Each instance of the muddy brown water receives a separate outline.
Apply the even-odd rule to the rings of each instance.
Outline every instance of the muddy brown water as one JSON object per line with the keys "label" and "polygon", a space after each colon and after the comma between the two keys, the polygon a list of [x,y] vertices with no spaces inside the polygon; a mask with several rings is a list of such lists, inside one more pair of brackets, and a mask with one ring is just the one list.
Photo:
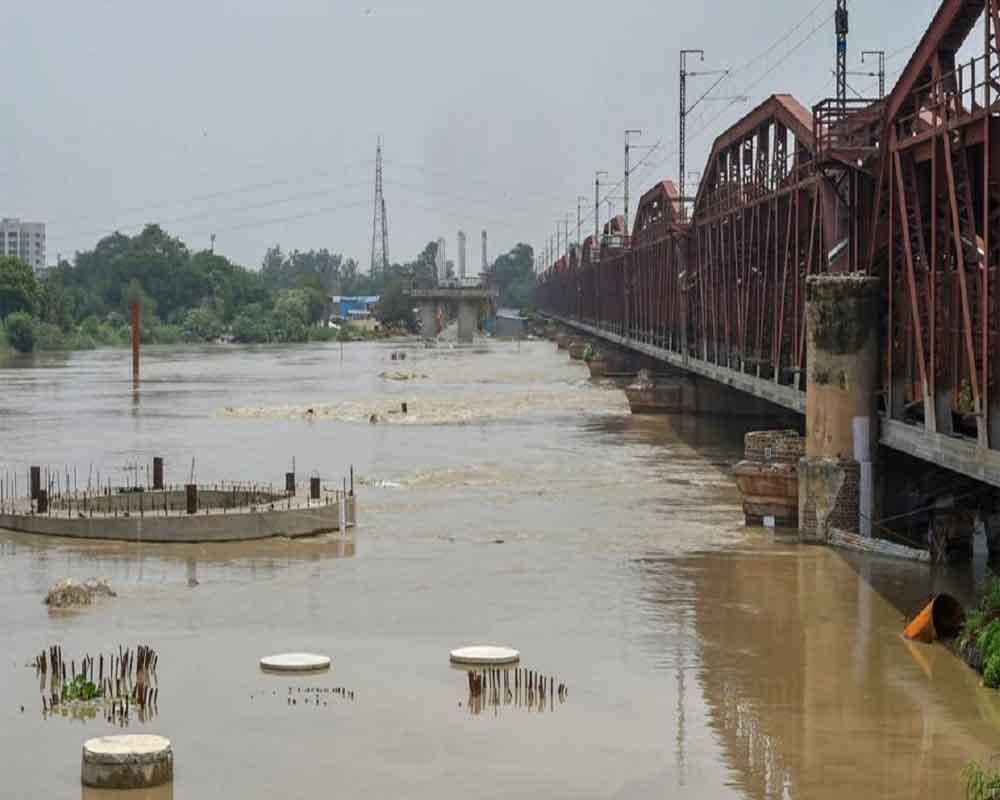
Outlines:
{"label": "muddy brown water", "polygon": [[[163,455],[170,481],[181,481],[194,459],[197,480],[282,481],[294,455],[299,475],[338,480],[355,464],[363,521],[352,542],[331,538],[208,547],[93,544],[0,533],[0,796],[14,798],[125,798],[79,787],[80,748],[85,738],[119,731],[102,719],[43,718],[37,683],[25,660],[51,643],[61,643],[66,654],[106,651],[122,643],[150,643],[159,652],[159,713],[127,730],[167,735],[174,743],[177,779],[153,798],[462,797],[629,798],[948,798],[960,796],[962,765],[1000,750],[1000,699],[942,647],[909,646],[899,638],[904,613],[938,588],[969,597],[974,575],[841,554],[744,529],[731,473],[746,425],[708,419],[631,417],[616,386],[588,381],[585,367],[543,342],[459,350],[407,347],[406,370],[427,378],[387,382],[394,346],[365,344],[339,348],[153,348],[146,352],[142,390],[132,395],[125,350],[9,360],[0,371],[0,469],[25,473],[32,462],[123,478],[125,465]],[[448,649],[472,642],[502,642],[522,649],[524,665],[568,684],[568,696],[541,709],[512,705],[469,712],[466,675],[448,667]],[[48,585],[63,577],[107,577],[121,595],[77,613],[50,613],[41,602]],[[261,674],[256,661],[270,652],[304,649],[330,654],[335,666],[330,674],[292,679]],[[357,412],[404,401],[417,417],[369,425]],[[306,690],[338,688],[354,691],[353,702]],[[309,407],[329,409],[320,419],[303,418]],[[287,701],[321,696],[326,705]],[[271,410],[246,417],[236,409]]]}

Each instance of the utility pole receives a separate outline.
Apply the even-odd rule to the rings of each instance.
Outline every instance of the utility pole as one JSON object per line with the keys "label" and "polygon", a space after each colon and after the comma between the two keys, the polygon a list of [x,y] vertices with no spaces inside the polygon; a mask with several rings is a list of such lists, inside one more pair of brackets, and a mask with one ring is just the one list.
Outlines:
{"label": "utility pole", "polygon": [[564,229],[564,240],[565,252],[568,258],[570,248],[569,233],[569,228],[571,220],[571,214],[567,213],[563,221]]}
{"label": "utility pole", "polygon": [[837,85],[837,98],[838,104],[842,110],[846,108],[847,79],[847,38],[849,30],[847,0],[836,0],[835,22],[837,41],[836,77]]}
{"label": "utility pole", "polygon": [[[729,69],[708,71],[688,72],[686,65],[688,55],[698,55],[700,61],[704,62],[704,51],[700,49],[684,49],[680,51],[679,90],[679,191],[681,199],[681,220],[686,220],[687,211],[686,198],[686,118],[701,102],[707,99],[709,94],[729,75]],[[687,78],[692,77],[705,76],[718,75],[719,77],[701,97],[688,107],[687,101]],[[710,98],[735,102],[747,100],[745,95],[731,98]]]}
{"label": "utility pole", "polygon": [[[872,55],[877,56],[878,62],[878,68],[877,75],[879,82],[879,98],[883,99],[885,95],[885,50],[868,50],[861,53],[861,63],[865,64],[865,56]],[[870,76],[875,76],[875,73],[866,73]]]}
{"label": "utility pole", "polygon": [[600,224],[599,220],[600,216],[600,178],[609,174],[605,171],[595,171],[595,200],[594,211],[595,233],[595,239],[599,243],[601,237],[600,230]]}
{"label": "utility pole", "polygon": [[588,199],[582,195],[578,195],[577,200],[577,246],[582,247],[582,203]]}
{"label": "utility pole", "polygon": [[686,219],[686,162],[686,118],[688,112],[686,94],[687,77],[686,60],[687,56],[697,54],[700,60],[704,62],[704,51],[700,49],[682,49],[680,53],[679,116],[679,190],[681,200],[681,212],[682,221]]}
{"label": "utility pole", "polygon": [[625,161],[624,184],[624,207],[625,235],[628,236],[629,232],[629,188],[630,166],[630,136],[633,135],[641,136],[642,131],[638,129],[627,129],[625,132]]}

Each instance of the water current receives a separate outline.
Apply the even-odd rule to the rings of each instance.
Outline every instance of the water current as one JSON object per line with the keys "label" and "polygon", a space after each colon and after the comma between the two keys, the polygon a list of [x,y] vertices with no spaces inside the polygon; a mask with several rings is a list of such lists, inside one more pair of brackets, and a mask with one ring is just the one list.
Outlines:
{"label": "water current", "polygon": [[[80,788],[80,749],[84,739],[122,730],[104,720],[45,715],[30,658],[53,643],[73,654],[108,652],[120,644],[149,643],[159,652],[157,714],[131,720],[128,731],[163,734],[173,740],[177,778],[149,798],[572,798],[950,798],[960,796],[963,763],[1000,751],[1000,700],[944,648],[907,645],[899,637],[903,616],[939,587],[969,597],[970,576],[875,558],[855,558],[744,526],[731,468],[740,457],[745,423],[695,417],[632,417],[617,385],[596,381],[547,341],[460,349],[382,344],[269,348],[150,348],[144,355],[142,387],[133,393],[124,350],[18,357],[0,365],[0,471],[22,475],[39,463],[82,484],[98,473],[120,484],[159,454],[171,482],[239,480],[280,483],[289,468],[337,484],[354,468],[362,522],[352,537],[205,546],[89,543],[0,532],[0,797],[123,799]],[[532,705],[469,706],[466,677],[448,665],[449,649],[478,641],[511,644],[523,653],[523,664],[568,685],[567,696]],[[54,580],[107,577],[119,596],[75,612],[50,611],[41,600]],[[288,649],[327,653],[334,661],[330,674],[293,680],[260,673],[258,658]],[[351,701],[325,691],[339,686],[354,693]]]}

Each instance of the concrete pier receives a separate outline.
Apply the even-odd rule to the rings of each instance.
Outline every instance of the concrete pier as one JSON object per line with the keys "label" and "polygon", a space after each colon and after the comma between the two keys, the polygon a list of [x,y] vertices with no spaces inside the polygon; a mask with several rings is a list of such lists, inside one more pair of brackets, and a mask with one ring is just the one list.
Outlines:
{"label": "concrete pier", "polygon": [[879,280],[865,275],[829,274],[807,278],[807,343],[806,452],[799,464],[799,530],[802,541],[826,541],[832,528],[852,533],[869,533],[873,502],[873,460],[878,432],[876,406],[879,360]]}
{"label": "concrete pier", "polygon": [[438,322],[439,314],[444,308],[453,306],[457,308],[458,332],[458,342],[463,343],[471,343],[478,328],[480,308],[486,303],[491,305],[498,297],[497,291],[483,287],[474,287],[442,286],[430,289],[412,289],[406,293],[417,301],[423,334],[425,338],[434,338],[440,333]]}
{"label": "concrete pier", "polygon": [[83,747],[81,771],[82,782],[85,786],[113,790],[144,789],[163,785],[173,781],[173,753],[170,741],[160,736],[142,735],[124,735],[101,737],[87,740]]}

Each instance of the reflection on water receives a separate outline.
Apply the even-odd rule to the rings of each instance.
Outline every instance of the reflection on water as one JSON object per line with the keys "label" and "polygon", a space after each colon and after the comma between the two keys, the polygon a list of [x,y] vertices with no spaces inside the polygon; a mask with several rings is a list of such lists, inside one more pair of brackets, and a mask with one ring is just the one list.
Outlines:
{"label": "reflection on water", "polygon": [[105,790],[84,786],[82,788],[81,800],[174,800],[173,783],[169,783],[164,785],[148,789],[126,790]]}
{"label": "reflection on water", "polygon": [[[838,553],[825,549],[770,544],[734,553],[665,561],[650,558],[641,563],[649,617],[670,630],[670,638],[690,621],[698,658],[697,680],[708,709],[708,724],[718,734],[738,787],[746,797],[837,798],[847,796],[927,798],[959,796],[961,768],[968,759],[990,753],[997,747],[1000,697],[979,687],[977,677],[942,647],[913,645],[899,637],[903,616],[892,601],[902,605],[939,581],[926,570],[886,560],[861,560],[862,581]],[[684,674],[681,658],[663,666]],[[676,602],[687,593],[690,611]]]}
{"label": "reflection on water", "polygon": [[[197,459],[199,480],[279,482],[291,460],[338,476],[357,468],[361,524],[353,536],[231,544],[162,546],[50,539],[0,532],[0,629],[5,653],[34,653],[54,642],[75,653],[106,639],[156,642],[170,699],[146,729],[171,737],[177,761],[177,792],[186,799],[312,797],[330,792],[332,774],[351,796],[427,798],[725,798],[955,797],[964,761],[989,755],[1000,740],[1000,705],[944,648],[906,644],[899,637],[903,618],[934,590],[968,599],[975,576],[802,546],[744,529],[731,466],[741,458],[745,423],[683,416],[630,417],[619,390],[588,382],[586,368],[545,342],[452,351],[409,348],[405,369],[429,377],[415,382],[381,380],[399,344],[338,347],[148,349],[138,405],[133,405],[127,352],[107,351],[27,359],[0,371],[0,471],[23,473],[31,463],[89,465],[114,479],[122,465],[165,456],[169,482]],[[18,708],[38,699],[34,672],[8,659],[0,667],[0,750],[6,793],[13,797],[75,796],[82,738],[120,731],[100,715],[83,726],[51,724]],[[532,664],[572,665],[572,703],[554,678],[544,694],[508,680],[471,695],[441,663],[457,642],[510,641]],[[374,425],[279,416],[243,419],[220,414],[222,408],[397,408],[403,400],[440,415],[434,424]],[[55,579],[106,577],[119,596],[73,613],[51,614],[41,600]],[[257,663],[267,652],[326,652],[334,662],[328,676],[262,681]],[[90,800],[172,797],[173,786],[133,795],[82,790]],[[467,412],[470,424],[447,425]]]}

